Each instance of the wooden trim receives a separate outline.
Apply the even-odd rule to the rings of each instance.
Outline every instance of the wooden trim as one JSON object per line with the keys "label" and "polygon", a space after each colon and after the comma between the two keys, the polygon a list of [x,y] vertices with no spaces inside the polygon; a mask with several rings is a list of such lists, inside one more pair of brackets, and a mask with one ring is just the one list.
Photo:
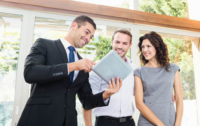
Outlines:
{"label": "wooden trim", "polygon": [[42,11],[49,12],[65,14],[69,14],[78,15],[84,14],[92,17],[120,21],[129,22],[139,24],[145,24],[164,27],[171,28],[180,29],[184,30],[200,32],[200,21],[190,20],[191,19],[180,18],[168,16],[157,14],[150,13],[133,10],[111,7],[86,3],[74,1],[64,0],[0,0],[0,5],[12,7],[25,9]]}

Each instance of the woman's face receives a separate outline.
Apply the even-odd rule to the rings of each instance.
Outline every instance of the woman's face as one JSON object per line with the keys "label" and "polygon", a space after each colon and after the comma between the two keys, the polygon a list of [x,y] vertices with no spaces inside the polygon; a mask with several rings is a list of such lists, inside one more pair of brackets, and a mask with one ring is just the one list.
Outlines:
{"label": "woman's face", "polygon": [[156,49],[155,48],[148,39],[144,39],[142,42],[141,49],[142,47],[142,53],[144,56],[146,60],[151,60],[156,58]]}

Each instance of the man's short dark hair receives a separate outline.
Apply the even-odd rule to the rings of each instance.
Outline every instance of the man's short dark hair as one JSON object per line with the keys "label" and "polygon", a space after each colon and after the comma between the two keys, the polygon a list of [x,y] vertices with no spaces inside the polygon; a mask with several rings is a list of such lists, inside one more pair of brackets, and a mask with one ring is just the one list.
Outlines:
{"label": "man's short dark hair", "polygon": [[90,23],[94,28],[96,31],[96,25],[93,20],[93,19],[90,18],[90,17],[83,15],[77,17],[72,21],[75,22],[78,24],[78,28],[84,25],[85,25],[86,22]]}
{"label": "man's short dark hair", "polygon": [[119,29],[115,31],[112,37],[112,41],[114,38],[115,34],[119,32],[119,33],[128,34],[126,35],[130,36],[130,43],[132,43],[132,35],[130,31],[126,29]]}

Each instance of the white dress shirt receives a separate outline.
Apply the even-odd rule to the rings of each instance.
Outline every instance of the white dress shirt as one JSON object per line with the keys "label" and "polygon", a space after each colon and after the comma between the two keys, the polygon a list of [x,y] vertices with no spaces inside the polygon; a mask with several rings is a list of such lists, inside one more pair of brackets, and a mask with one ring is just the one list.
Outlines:
{"label": "white dress shirt", "polygon": [[[104,107],[99,107],[95,108],[93,112],[94,112],[95,116],[106,116],[117,117],[121,117],[132,116],[134,113],[133,99],[134,91],[134,79],[133,72],[131,72],[131,74],[124,79],[120,91],[110,97],[109,105]],[[90,74],[89,81],[94,95],[105,90],[108,86],[108,84],[100,78],[97,74],[92,71]],[[126,57],[126,62],[133,70],[137,68],[136,66],[132,64],[131,60]]]}
{"label": "white dress shirt", "polygon": [[[65,48],[68,59],[69,62],[69,53],[71,51],[67,48],[72,45],[65,39],[63,38],[60,38],[60,40],[64,47]],[[76,49],[76,47],[74,53],[75,62],[79,60]],[[75,80],[79,72],[80,71],[76,71],[75,69],[74,73],[73,82]],[[69,72],[69,68],[68,70],[68,74],[71,74]]]}

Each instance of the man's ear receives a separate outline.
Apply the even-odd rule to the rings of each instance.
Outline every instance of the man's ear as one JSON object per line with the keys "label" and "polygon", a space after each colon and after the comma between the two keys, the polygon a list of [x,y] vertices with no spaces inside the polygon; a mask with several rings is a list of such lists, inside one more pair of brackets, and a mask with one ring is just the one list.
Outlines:
{"label": "man's ear", "polygon": [[130,49],[132,45],[132,43],[131,41],[129,48]]}
{"label": "man's ear", "polygon": [[75,22],[72,22],[71,29],[73,30],[77,28],[78,26],[79,25]]}
{"label": "man's ear", "polygon": [[111,47],[113,43],[113,40],[111,40]]}

